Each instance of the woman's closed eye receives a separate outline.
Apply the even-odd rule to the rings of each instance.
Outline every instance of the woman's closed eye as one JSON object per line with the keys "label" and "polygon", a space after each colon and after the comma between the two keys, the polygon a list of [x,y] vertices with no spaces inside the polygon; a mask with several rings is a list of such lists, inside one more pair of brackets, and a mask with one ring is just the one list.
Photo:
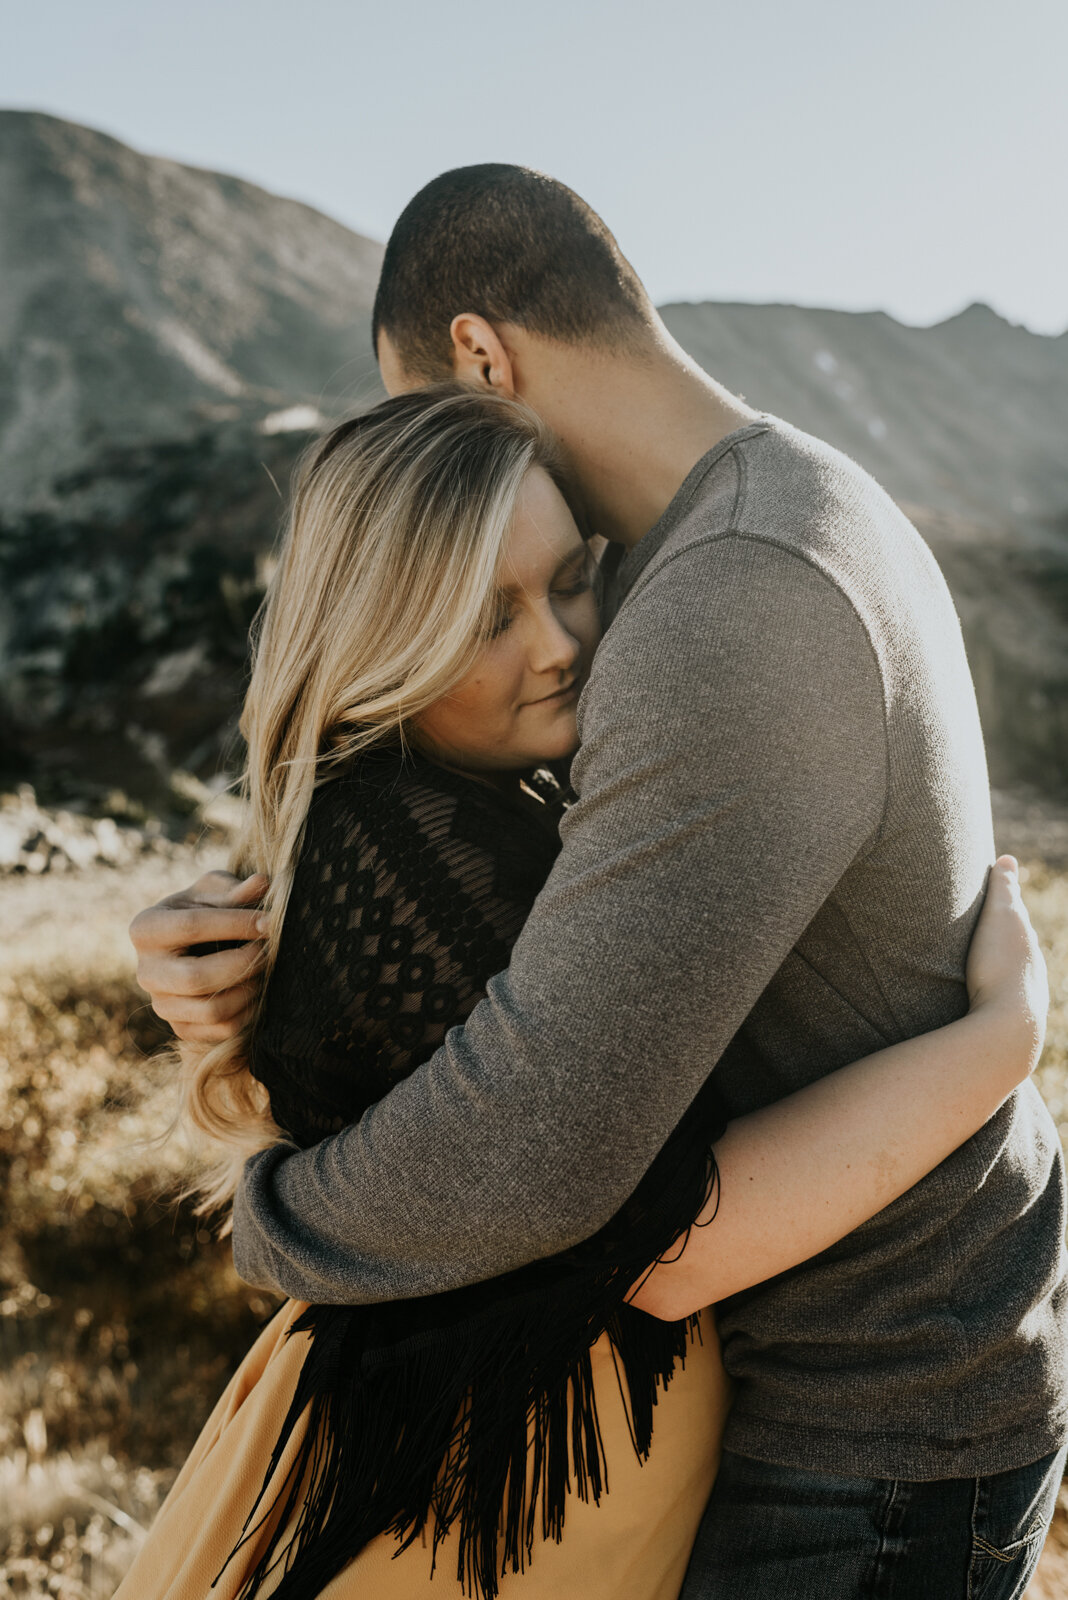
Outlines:
{"label": "woman's closed eye", "polygon": [[582,553],[570,559],[567,564],[559,573],[552,592],[568,598],[580,596],[592,588],[595,562],[591,552],[586,547]]}
{"label": "woman's closed eye", "polygon": [[[593,586],[595,562],[588,548],[568,558],[557,570],[549,590],[549,597],[568,600],[576,599],[589,592]],[[506,591],[496,595],[493,611],[480,632],[480,638],[487,642],[497,639],[511,628],[518,610]]]}
{"label": "woman's closed eye", "polygon": [[591,587],[591,580],[588,573],[584,572],[565,586],[558,586],[552,590],[554,594],[568,598],[577,597],[589,591]]}
{"label": "woman's closed eye", "polygon": [[[515,619],[515,610],[510,609],[502,611],[498,611],[484,627],[481,637],[486,640],[493,640],[504,634],[512,625]],[[590,578],[584,573],[564,586],[557,586],[551,591],[553,596],[560,598],[571,599],[577,598],[589,591],[591,587]]]}
{"label": "woman's closed eye", "polygon": [[515,614],[513,610],[498,608],[483,627],[479,636],[484,640],[489,641],[497,638],[507,631],[512,624]]}

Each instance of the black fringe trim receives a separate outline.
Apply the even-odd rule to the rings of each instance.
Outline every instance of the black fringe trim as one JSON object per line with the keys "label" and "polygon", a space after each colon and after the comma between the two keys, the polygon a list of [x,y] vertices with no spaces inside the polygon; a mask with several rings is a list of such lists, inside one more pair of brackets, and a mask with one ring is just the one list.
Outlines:
{"label": "black fringe trim", "polygon": [[[624,1298],[649,1265],[684,1243],[695,1218],[719,1187],[710,1145],[723,1129],[700,1095],[627,1206],[596,1237],[570,1251],[470,1289],[378,1307],[310,1306],[289,1331],[311,1334],[311,1344],[259,1494],[224,1571],[247,1544],[273,1528],[237,1599],[251,1600],[279,1569],[275,1600],[312,1600],[374,1536],[388,1532],[406,1549],[433,1523],[432,1570],[442,1541],[458,1529],[457,1579],[465,1595],[494,1600],[505,1571],[523,1572],[532,1559],[535,1537],[561,1539],[568,1494],[598,1503],[608,1484],[589,1352],[603,1333],[609,1334],[635,1451],[643,1461],[649,1453],[658,1388],[669,1383],[697,1328],[698,1318],[666,1323],[627,1306]],[[295,1428],[306,1417],[306,1432],[281,1483],[275,1481]]]}

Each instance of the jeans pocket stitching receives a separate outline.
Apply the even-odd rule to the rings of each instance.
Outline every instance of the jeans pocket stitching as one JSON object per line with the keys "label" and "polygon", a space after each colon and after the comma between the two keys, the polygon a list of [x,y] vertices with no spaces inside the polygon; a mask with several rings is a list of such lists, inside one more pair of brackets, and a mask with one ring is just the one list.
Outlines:
{"label": "jeans pocket stitching", "polygon": [[977,1533],[973,1533],[973,1549],[976,1554],[985,1555],[1007,1564],[1011,1562],[1038,1539],[1044,1537],[1046,1530],[1044,1522],[1038,1521],[1032,1525],[1026,1534],[1003,1547],[997,1547]]}

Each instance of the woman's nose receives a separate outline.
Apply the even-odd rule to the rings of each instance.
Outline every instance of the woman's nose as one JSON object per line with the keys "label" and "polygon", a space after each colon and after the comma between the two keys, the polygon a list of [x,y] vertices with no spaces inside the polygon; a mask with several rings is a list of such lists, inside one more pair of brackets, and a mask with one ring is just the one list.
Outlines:
{"label": "woman's nose", "polygon": [[575,664],[581,649],[580,643],[564,626],[550,603],[538,609],[537,619],[530,650],[530,666],[535,672],[568,671]]}

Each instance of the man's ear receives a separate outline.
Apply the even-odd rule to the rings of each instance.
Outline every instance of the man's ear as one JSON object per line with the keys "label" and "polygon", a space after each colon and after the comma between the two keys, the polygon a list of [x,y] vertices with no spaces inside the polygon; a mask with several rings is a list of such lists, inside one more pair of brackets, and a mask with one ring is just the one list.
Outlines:
{"label": "man's ear", "polygon": [[453,318],[450,328],[453,350],[453,368],[457,380],[478,387],[490,389],[509,398],[515,397],[515,384],[512,359],[493,326],[482,316],[472,313],[462,313]]}

